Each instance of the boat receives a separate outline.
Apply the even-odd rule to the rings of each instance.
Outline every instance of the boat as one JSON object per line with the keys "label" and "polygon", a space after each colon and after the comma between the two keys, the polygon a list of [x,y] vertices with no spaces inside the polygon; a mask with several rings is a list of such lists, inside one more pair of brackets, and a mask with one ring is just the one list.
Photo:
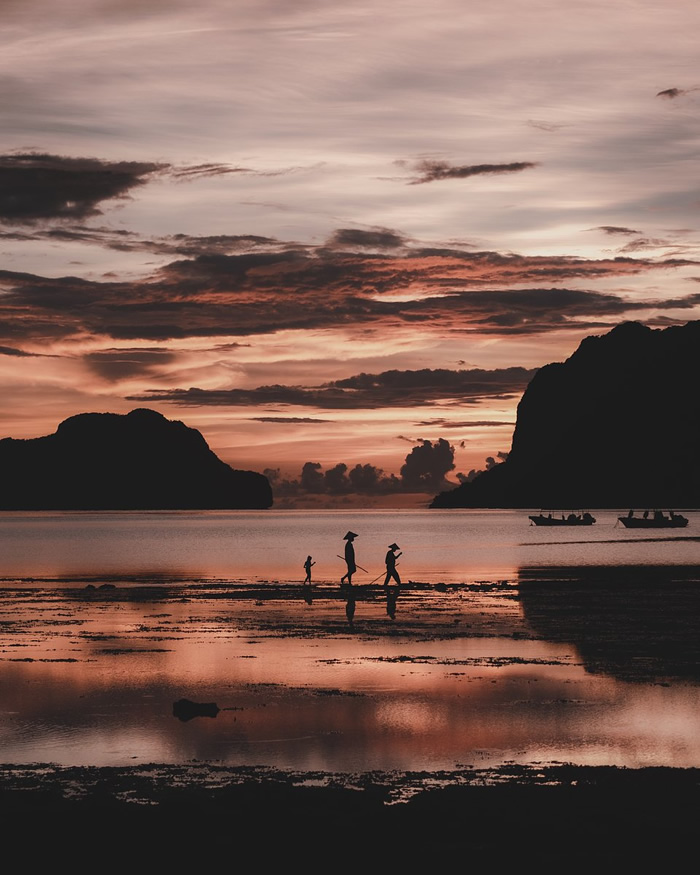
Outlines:
{"label": "boat", "polygon": [[627,515],[618,517],[618,520],[627,528],[639,528],[643,529],[660,528],[681,528],[688,525],[688,518],[673,511],[669,511],[667,516],[664,512],[657,510],[650,511],[646,510],[639,516],[634,516],[634,510],[630,510]]}
{"label": "boat", "polygon": [[536,515],[530,515],[529,518],[534,525],[539,526],[583,526],[595,524],[596,520],[589,512],[582,512],[559,512],[555,514],[551,512],[546,513],[542,512]]}

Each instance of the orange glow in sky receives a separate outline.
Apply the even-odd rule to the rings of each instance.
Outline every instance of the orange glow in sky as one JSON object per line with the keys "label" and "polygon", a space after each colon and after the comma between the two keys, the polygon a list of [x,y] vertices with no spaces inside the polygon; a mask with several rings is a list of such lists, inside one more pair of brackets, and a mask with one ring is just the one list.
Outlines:
{"label": "orange glow in sky", "polygon": [[700,93],[687,72],[695,67],[700,9],[687,0],[667,8],[651,0],[623,4],[540,1],[533,7],[510,0],[497,4],[437,0],[437,4],[310,1],[302,4],[121,2],[25,0],[3,9],[4,152],[0,154],[0,437],[29,438],[53,433],[63,419],[82,412],[125,412],[144,405],[200,430],[215,453],[235,467],[279,471],[279,478],[298,479],[304,464],[370,466],[397,477],[411,448],[447,440],[454,456],[449,482],[509,450],[519,399],[536,368],[571,356],[581,339],[632,319],[658,328],[700,318],[697,200],[691,169],[697,154]]}

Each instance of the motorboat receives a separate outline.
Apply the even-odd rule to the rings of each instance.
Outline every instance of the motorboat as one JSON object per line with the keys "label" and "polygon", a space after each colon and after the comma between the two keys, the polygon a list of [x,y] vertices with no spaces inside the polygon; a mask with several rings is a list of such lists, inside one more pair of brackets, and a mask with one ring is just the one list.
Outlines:
{"label": "motorboat", "polygon": [[681,528],[688,525],[688,518],[673,511],[669,511],[667,514],[660,510],[646,510],[639,515],[635,515],[634,510],[630,510],[627,515],[618,517],[618,520],[627,528],[643,529],[662,528]]}
{"label": "motorboat", "polygon": [[547,512],[542,511],[540,514],[528,516],[532,523],[537,526],[585,526],[594,524],[597,520],[588,512]]}

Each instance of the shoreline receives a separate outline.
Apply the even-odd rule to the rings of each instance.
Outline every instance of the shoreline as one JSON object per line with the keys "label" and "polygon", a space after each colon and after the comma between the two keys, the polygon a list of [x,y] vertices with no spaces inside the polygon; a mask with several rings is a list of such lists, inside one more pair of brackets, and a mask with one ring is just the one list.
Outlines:
{"label": "shoreline", "polygon": [[695,850],[700,799],[700,769],[587,767],[565,765],[515,766],[441,773],[371,773],[344,775],[310,772],[287,772],[266,768],[235,768],[195,762],[186,766],[150,764],[124,768],[60,767],[48,764],[0,765],[0,811],[7,826],[38,817],[59,832],[73,826],[89,846],[126,829],[122,846],[113,848],[116,855],[130,853],[140,841],[141,854],[163,863],[201,862],[214,854],[236,854],[251,848],[255,854],[286,860],[327,853],[373,848],[370,860],[411,861],[417,856],[436,862],[508,862],[616,863],[683,860]]}

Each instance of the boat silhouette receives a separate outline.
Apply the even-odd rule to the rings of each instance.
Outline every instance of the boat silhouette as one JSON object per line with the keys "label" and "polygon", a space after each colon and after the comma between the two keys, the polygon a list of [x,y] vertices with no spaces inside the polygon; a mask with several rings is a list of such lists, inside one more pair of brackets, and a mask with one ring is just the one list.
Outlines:
{"label": "boat silhouette", "polygon": [[669,511],[667,516],[664,512],[657,510],[650,511],[646,510],[639,516],[634,516],[634,510],[631,509],[627,515],[618,517],[618,520],[627,528],[681,528],[688,525],[688,518],[673,511]]}
{"label": "boat silhouette", "polygon": [[597,520],[588,512],[579,511],[561,512],[556,513],[543,511],[535,515],[529,515],[529,518],[534,525],[539,526],[585,526],[594,524]]}

